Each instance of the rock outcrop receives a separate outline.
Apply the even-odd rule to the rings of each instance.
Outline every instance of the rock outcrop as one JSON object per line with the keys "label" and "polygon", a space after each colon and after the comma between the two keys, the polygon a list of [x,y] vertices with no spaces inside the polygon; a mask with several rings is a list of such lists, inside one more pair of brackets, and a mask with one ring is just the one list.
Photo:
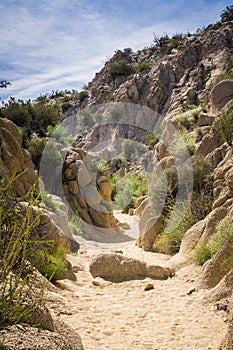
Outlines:
{"label": "rock outcrop", "polygon": [[[197,104],[198,100],[202,101],[205,100],[213,87],[217,76],[223,72],[231,54],[230,50],[232,43],[232,28],[231,23],[225,24],[220,23],[209,27],[204,31],[198,35],[191,35],[184,38],[172,48],[172,42],[163,48],[156,46],[133,53],[131,50],[119,51],[107,62],[103,68],[88,85],[89,98],[85,100],[85,107],[110,101],[130,102],[146,106],[164,115],[173,115],[191,105]],[[130,75],[126,74],[116,77],[112,77],[109,73],[109,68],[114,64],[123,60],[132,67],[136,68],[136,72]]]}
{"label": "rock outcrop", "polygon": [[213,87],[212,91],[211,92],[211,104],[212,112],[215,113],[219,112],[229,101],[233,99],[233,80],[223,80]]}
{"label": "rock outcrop", "polygon": [[63,186],[66,199],[74,212],[82,218],[83,237],[89,240],[94,240],[102,242],[119,242],[133,239],[123,234],[123,230],[118,225],[118,220],[114,217],[111,206],[112,198],[111,200],[112,187],[110,179],[110,174],[106,166],[94,153],[85,151],[84,149],[73,148],[67,153],[63,167]]}
{"label": "rock outcrop", "polygon": [[19,132],[15,124],[7,119],[0,118],[0,172],[1,170],[0,176],[3,177],[11,178],[11,179],[15,178],[14,185],[16,192],[18,196],[24,196],[31,188],[35,183],[37,179],[35,172],[35,168],[30,156],[29,152],[22,148],[22,144],[23,138]]}

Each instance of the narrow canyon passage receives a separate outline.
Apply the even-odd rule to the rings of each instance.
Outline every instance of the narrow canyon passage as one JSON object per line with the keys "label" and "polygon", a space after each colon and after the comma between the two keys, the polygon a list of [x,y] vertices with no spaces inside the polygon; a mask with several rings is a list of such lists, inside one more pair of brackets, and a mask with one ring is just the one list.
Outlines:
{"label": "narrow canyon passage", "polygon": [[[177,272],[175,276],[166,280],[154,280],[147,278],[143,280],[134,280],[121,283],[113,283],[105,281],[99,278],[93,279],[89,272],[89,264],[93,256],[107,250],[120,251],[125,255],[149,262],[164,265],[169,256],[145,252],[135,246],[134,242],[120,243],[107,249],[105,244],[90,242],[82,240],[79,255],[69,257],[77,276],[77,282],[62,281],[60,285],[64,289],[59,295],[59,302],[51,305],[52,311],[56,314],[80,334],[85,349],[90,350],[129,350],[133,349],[144,350],[185,350],[190,349],[207,350],[215,350],[224,336],[227,328],[225,321],[227,314],[223,311],[217,311],[214,306],[204,303],[203,298],[209,292],[205,290],[193,291],[195,280],[201,268],[194,265],[184,268]],[[145,287],[149,284],[153,284],[154,288],[145,292]],[[132,228],[132,220],[129,216],[129,221]]]}

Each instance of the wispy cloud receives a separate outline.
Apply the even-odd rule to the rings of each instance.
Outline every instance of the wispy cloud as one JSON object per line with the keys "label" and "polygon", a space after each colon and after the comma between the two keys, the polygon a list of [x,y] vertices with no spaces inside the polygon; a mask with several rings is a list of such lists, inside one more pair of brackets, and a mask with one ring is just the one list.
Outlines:
{"label": "wispy cloud", "polygon": [[34,1],[26,0],[4,0],[0,3],[1,21],[0,26],[1,36],[0,79],[10,80],[12,84],[7,90],[1,91],[1,96],[5,98],[10,95],[25,99],[35,97],[52,90],[70,88],[79,88],[93,77],[95,72],[99,70],[108,57],[112,55],[115,49],[120,49],[127,47],[138,49],[151,44],[153,32],[159,34],[191,31],[217,19],[222,9],[231,3],[226,1],[192,0],[188,3],[183,0],[164,2],[160,0],[148,0],[144,2],[137,0],[129,0],[121,2],[114,0],[98,0],[94,2],[81,0],[49,0]]}

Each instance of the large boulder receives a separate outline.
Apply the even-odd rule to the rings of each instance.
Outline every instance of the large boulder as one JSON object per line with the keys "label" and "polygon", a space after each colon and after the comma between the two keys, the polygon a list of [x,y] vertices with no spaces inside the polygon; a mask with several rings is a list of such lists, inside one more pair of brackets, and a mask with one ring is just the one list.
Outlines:
{"label": "large boulder", "polygon": [[15,124],[7,119],[0,118],[0,176],[10,179],[15,178],[14,185],[16,192],[18,196],[24,196],[31,188],[35,183],[38,178],[35,172],[35,168],[30,155],[26,150],[22,148],[22,143],[23,139],[17,128]]}
{"label": "large boulder", "polygon": [[148,265],[144,262],[139,260],[123,256],[122,254],[112,253],[107,254],[101,254],[94,258],[90,265],[90,272],[93,277],[100,277],[107,280],[115,282],[121,282],[134,279],[140,279],[148,277],[155,279],[166,279],[174,273],[174,271],[168,268],[163,267],[155,265]]}
{"label": "large boulder", "polygon": [[72,329],[63,323],[58,320],[55,324],[54,331],[51,331],[33,327],[23,327],[18,325],[12,326],[0,331],[0,338],[3,339],[4,344],[3,347],[4,350],[43,350],[47,349],[56,350],[82,350],[84,349],[79,335]]}
{"label": "large boulder", "polygon": [[220,82],[216,85],[214,87],[211,91],[211,107],[213,112],[216,113],[220,111],[229,101],[233,100],[233,80],[228,79]]}

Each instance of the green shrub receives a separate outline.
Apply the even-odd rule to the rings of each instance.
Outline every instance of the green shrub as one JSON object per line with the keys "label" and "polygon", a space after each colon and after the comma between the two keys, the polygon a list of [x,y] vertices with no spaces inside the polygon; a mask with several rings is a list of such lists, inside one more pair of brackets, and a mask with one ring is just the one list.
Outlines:
{"label": "green shrub", "polygon": [[133,67],[134,71],[138,73],[139,73],[150,68],[150,63],[148,62],[141,62],[139,63]]}
{"label": "green shrub", "polygon": [[29,152],[31,154],[32,160],[37,170],[39,169],[40,163],[41,158],[46,144],[46,139],[44,138],[35,137],[26,141],[26,148]]}
{"label": "green shrub", "polygon": [[232,79],[233,77],[232,73],[228,72],[224,72],[220,74],[216,77],[216,83],[220,82],[227,79]]}
{"label": "green shrub", "polygon": [[145,175],[140,174],[140,175],[133,172],[128,172],[124,177],[116,176],[112,176],[111,180],[113,189],[112,192],[113,200],[115,201],[114,205],[114,209],[120,209],[126,212],[130,207],[135,207],[136,201],[140,196],[144,196],[147,192],[147,180]]}
{"label": "green shrub", "polygon": [[154,33],[153,34],[153,41],[156,47],[157,46],[161,48],[162,48],[167,45],[170,41],[171,40],[167,34],[165,32],[164,34],[160,36]]}
{"label": "green shrub", "polygon": [[[27,197],[28,205],[25,209],[19,207],[18,201],[23,199],[18,199],[13,188],[13,183],[17,178],[0,180],[0,259],[1,263],[0,272],[0,329],[4,328],[11,325],[21,323],[26,323],[27,319],[36,308],[41,304],[43,294],[44,286],[38,291],[34,287],[36,276],[33,271],[28,265],[27,258],[27,252],[32,243],[30,239],[31,232],[38,223],[38,218],[33,220],[33,206],[35,203],[35,192],[31,191]],[[33,294],[34,296],[33,301],[28,304],[28,298]]]}
{"label": "green shrub", "polygon": [[225,23],[223,22],[233,21],[233,5],[229,5],[231,6],[227,6],[225,10],[223,10],[221,16],[220,15],[221,19],[221,22]]}
{"label": "green shrub", "polygon": [[180,158],[185,159],[189,156],[194,154],[196,146],[195,139],[189,135],[186,129],[182,129],[182,130],[177,131],[175,135],[175,139],[168,149],[170,154]]}
{"label": "green shrub", "polygon": [[83,232],[82,231],[82,226],[79,216],[78,218],[76,214],[75,216],[72,216],[69,222],[69,224],[71,228],[73,234],[77,236],[81,236]]}
{"label": "green shrub", "polygon": [[88,91],[84,90],[78,93],[80,94],[78,96],[81,104],[85,99],[87,96],[88,98]]}
{"label": "green shrub", "polygon": [[54,212],[59,208],[59,205],[48,192],[44,191],[42,192],[41,193],[42,200],[48,210],[50,210]]}
{"label": "green shrub", "polygon": [[175,36],[174,34],[170,40],[169,45],[171,48],[171,49],[179,47],[180,44],[182,44],[184,37],[184,35],[182,34],[175,34]]}
{"label": "green shrub", "polygon": [[114,79],[120,76],[127,76],[133,73],[134,70],[133,69],[126,61],[122,60],[115,63],[111,64],[108,70],[109,73],[112,78],[113,79]]}
{"label": "green shrub", "polygon": [[145,150],[145,146],[131,139],[124,139],[121,145],[123,158],[124,157],[128,160],[135,161],[139,160],[141,155],[142,155]]}
{"label": "green shrub", "polygon": [[[225,218],[217,225],[216,229],[216,233],[212,240],[207,243],[203,244],[197,249],[195,253],[194,260],[198,265],[202,265],[208,260],[214,257],[215,255],[227,241],[231,242],[232,245],[233,241],[233,219],[231,218]],[[225,263],[229,268],[233,268],[233,250],[231,254],[227,257],[225,257]]]}
{"label": "green shrub", "polygon": [[125,158],[123,157],[113,157],[110,162],[110,167],[113,173],[114,172],[115,172],[120,169],[124,166],[125,166],[127,162]]}
{"label": "green shrub", "polygon": [[159,141],[158,138],[158,137],[151,133],[147,133],[144,138],[144,140],[145,144],[151,147],[152,147]]}
{"label": "green shrub", "polygon": [[233,107],[231,107],[228,111],[228,112],[221,115],[219,121],[216,123],[215,128],[224,141],[231,145],[233,136]]}
{"label": "green shrub", "polygon": [[108,165],[106,161],[99,159],[100,160],[94,159],[91,162],[91,171],[94,172],[99,173],[97,174],[102,175],[108,171]]}
{"label": "green shrub", "polygon": [[115,99],[115,95],[112,93],[108,93],[106,96],[107,100],[110,101],[114,101]]}
{"label": "green shrub", "polygon": [[175,116],[174,119],[175,120],[177,121],[188,130],[192,128],[195,124],[197,121],[199,115],[203,108],[202,106],[193,106],[193,107],[186,111]]}
{"label": "green shrub", "polygon": [[194,259],[195,263],[198,265],[202,265],[208,260],[212,258],[212,254],[209,245],[205,244],[201,244],[197,249],[195,252]]}
{"label": "green shrub", "polygon": [[59,122],[62,112],[59,104],[48,104],[48,102],[43,99],[34,104],[30,100],[26,101],[20,100],[16,100],[15,98],[11,97],[8,102],[3,105],[0,110],[0,116],[8,119],[13,121],[15,124],[23,129],[26,135],[30,135],[31,132],[34,132],[45,137],[48,125],[54,125]]}
{"label": "green shrub", "polygon": [[62,156],[60,152],[58,150],[54,141],[53,140],[49,140],[46,145],[43,154],[40,165],[40,174],[44,175],[42,180],[47,184],[49,184],[53,183],[54,170],[56,169],[56,167],[60,165],[62,160]]}
{"label": "green shrub", "polygon": [[211,168],[210,164],[203,158],[205,157],[195,157],[193,161],[193,170],[194,186],[194,190],[198,191],[199,192],[203,189],[205,188],[207,183],[210,182]]}
{"label": "green shrub", "polygon": [[[179,223],[180,217],[180,213],[174,213],[173,208],[175,207],[171,206],[170,211],[167,216],[165,220],[165,228],[162,233],[157,243],[157,247],[159,247],[160,252],[168,254],[174,254],[179,251],[181,242],[183,237],[186,232],[195,222],[195,220],[190,210],[186,211],[186,212],[181,221]],[[172,221],[168,221],[171,219],[171,213],[173,217]]]}
{"label": "green shrub", "polygon": [[68,265],[65,257],[69,250],[69,246],[62,240],[56,241],[43,241],[37,242],[37,248],[29,249],[26,256],[30,263],[38,269],[42,275],[43,275],[48,279],[54,282],[62,277],[68,270]]}

